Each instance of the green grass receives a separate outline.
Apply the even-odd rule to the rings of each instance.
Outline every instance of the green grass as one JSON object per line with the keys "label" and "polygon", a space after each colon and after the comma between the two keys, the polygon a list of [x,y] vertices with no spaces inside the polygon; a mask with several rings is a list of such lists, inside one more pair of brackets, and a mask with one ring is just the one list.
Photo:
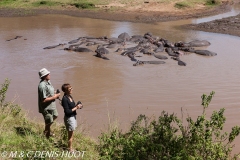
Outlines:
{"label": "green grass", "polygon": [[17,0],[1,0],[0,2],[0,6],[5,6],[14,5],[15,4]]}

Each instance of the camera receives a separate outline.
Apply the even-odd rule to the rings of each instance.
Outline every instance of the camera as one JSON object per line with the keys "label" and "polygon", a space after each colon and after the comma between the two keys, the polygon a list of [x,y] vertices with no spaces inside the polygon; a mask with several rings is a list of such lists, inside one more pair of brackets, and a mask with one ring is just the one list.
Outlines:
{"label": "camera", "polygon": [[[82,104],[81,101],[78,101],[76,105]],[[82,109],[83,106],[83,104],[81,108],[78,109]]]}

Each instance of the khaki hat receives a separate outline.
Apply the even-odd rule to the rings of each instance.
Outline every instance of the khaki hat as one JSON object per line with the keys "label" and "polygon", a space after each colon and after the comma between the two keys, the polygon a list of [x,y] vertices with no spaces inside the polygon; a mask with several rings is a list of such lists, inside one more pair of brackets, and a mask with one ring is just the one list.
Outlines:
{"label": "khaki hat", "polygon": [[50,73],[46,68],[42,68],[39,72],[39,77],[41,78],[49,74]]}

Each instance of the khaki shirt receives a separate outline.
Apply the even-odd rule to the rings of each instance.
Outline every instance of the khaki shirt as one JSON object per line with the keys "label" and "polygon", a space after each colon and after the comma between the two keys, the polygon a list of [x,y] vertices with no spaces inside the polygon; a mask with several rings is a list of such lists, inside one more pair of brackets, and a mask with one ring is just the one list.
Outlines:
{"label": "khaki shirt", "polygon": [[38,105],[39,113],[43,113],[44,110],[54,110],[56,109],[56,105],[55,100],[48,102],[43,103],[43,100],[46,98],[54,96],[55,92],[54,94],[54,89],[50,82],[50,81],[41,80],[38,86]]}

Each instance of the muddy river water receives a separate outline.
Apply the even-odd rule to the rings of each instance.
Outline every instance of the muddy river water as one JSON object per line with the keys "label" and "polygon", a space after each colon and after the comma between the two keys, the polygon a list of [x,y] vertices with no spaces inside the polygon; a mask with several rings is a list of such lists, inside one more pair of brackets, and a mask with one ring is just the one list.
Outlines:
{"label": "muddy river water", "polygon": [[[96,137],[103,131],[107,129],[109,123],[116,121],[124,131],[129,127],[131,121],[136,119],[139,114],[144,114],[150,116],[158,116],[164,110],[170,113],[176,113],[180,118],[182,109],[185,117],[188,114],[195,118],[202,113],[201,100],[201,94],[208,94],[212,91],[216,92],[214,97],[207,111],[208,115],[213,111],[222,108],[226,108],[225,115],[227,119],[225,128],[228,132],[232,126],[239,125],[240,121],[240,73],[239,69],[240,59],[240,37],[198,31],[184,30],[178,26],[191,23],[198,23],[219,18],[238,14],[240,10],[235,8],[230,12],[215,17],[149,24],[110,21],[66,16],[60,15],[44,15],[29,17],[7,18],[0,18],[0,81],[2,84],[7,77],[12,81],[7,95],[8,100],[16,98],[16,102],[22,105],[23,109],[27,110],[29,117],[38,121],[43,122],[42,116],[38,113],[37,106],[37,87],[39,82],[38,71],[44,67],[51,71],[51,81],[55,89],[60,88],[63,83],[70,83],[73,88],[73,96],[76,101],[81,100],[85,108],[78,111],[78,118],[79,130],[84,130],[88,135]],[[61,43],[66,43],[81,36],[92,36],[97,37],[101,36],[116,37],[122,32],[126,32],[130,35],[142,35],[147,32],[150,32],[157,36],[167,39],[173,42],[181,41],[188,42],[194,40],[208,40],[212,45],[200,48],[216,52],[218,55],[214,57],[206,57],[194,54],[185,55],[180,58],[188,64],[185,68],[177,65],[176,61],[169,59],[165,61],[167,63],[160,65],[154,65],[150,64],[141,66],[133,66],[133,62],[127,57],[122,56],[113,49],[108,56],[109,62],[95,57],[93,53],[80,53],[64,51],[63,47],[47,50],[43,50],[44,47]],[[57,122],[63,123],[63,110],[60,104],[57,104],[59,115]],[[5,40],[14,38],[16,35],[24,37],[10,41]],[[236,141],[240,144],[240,138]]]}

